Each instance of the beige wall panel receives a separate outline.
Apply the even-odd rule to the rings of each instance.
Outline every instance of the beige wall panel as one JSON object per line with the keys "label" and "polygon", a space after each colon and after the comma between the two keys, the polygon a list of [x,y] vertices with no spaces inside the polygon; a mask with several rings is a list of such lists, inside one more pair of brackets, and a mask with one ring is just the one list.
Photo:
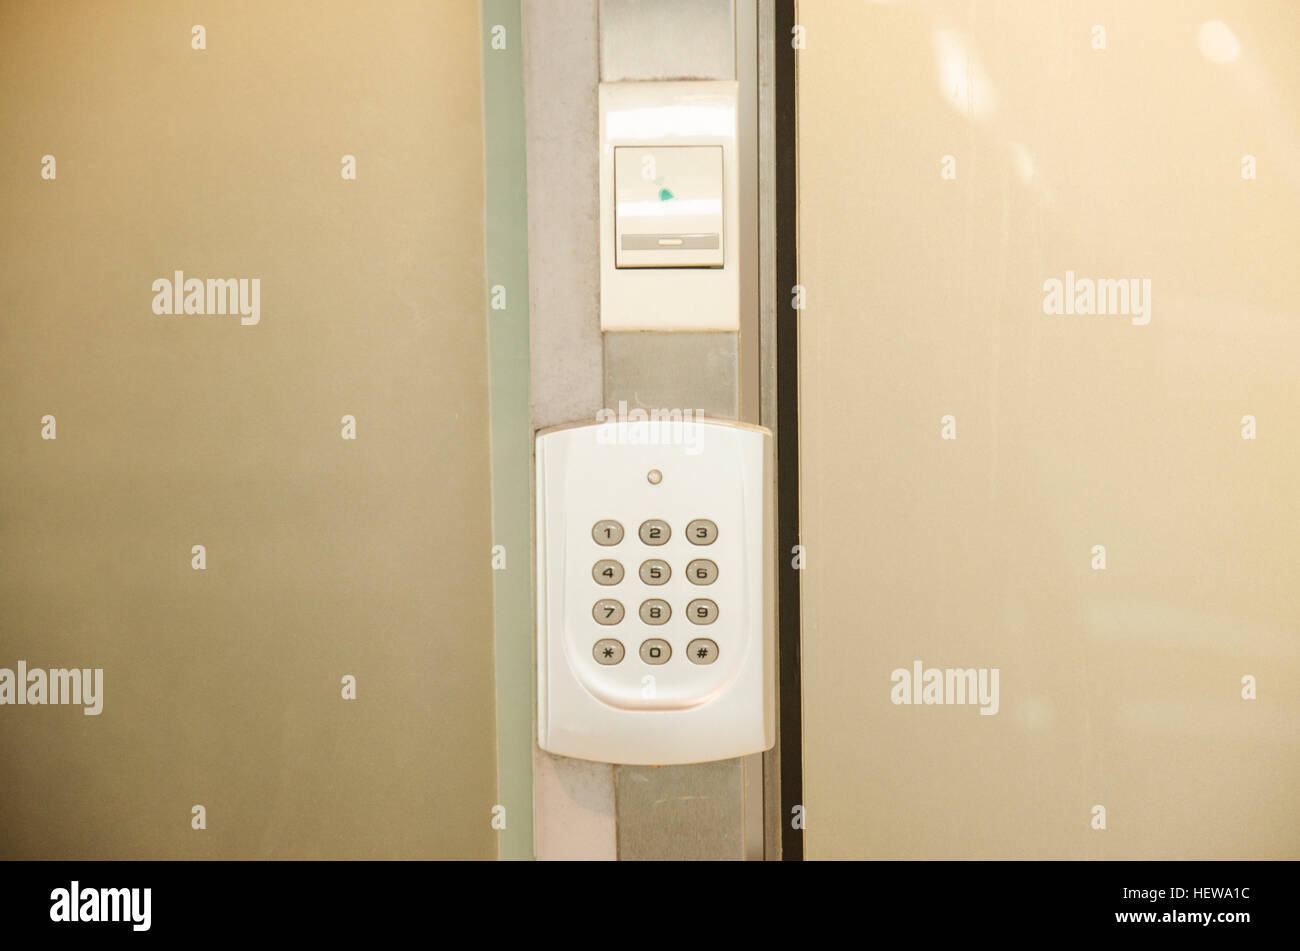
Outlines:
{"label": "beige wall panel", "polygon": [[[0,395],[6,421],[0,470],[0,665],[104,667],[104,713],[96,718],[69,707],[0,707],[0,854],[7,858],[495,857],[489,817],[495,799],[486,338],[484,326],[480,37],[476,3],[180,3],[152,2],[6,3],[0,10],[0,121],[5,193],[0,272],[3,307]],[[261,324],[247,327],[230,318],[153,316],[151,282],[182,268],[189,277],[260,278]],[[57,441],[40,439],[40,418],[57,415]],[[207,831],[190,830],[192,805],[207,807]],[[207,570],[191,570],[191,545],[207,546]],[[342,155],[357,156],[357,181],[340,178]],[[342,415],[357,417],[357,441],[340,439]],[[57,156],[57,180],[40,179],[43,154]],[[357,677],[357,700],[340,699],[342,675]],[[206,51],[190,49],[193,24],[206,27]]]}
{"label": "beige wall panel", "polygon": [[[1152,858],[1300,857],[1300,583],[1300,317],[1294,280],[1299,239],[1300,10],[1278,3],[858,3],[800,0],[808,47],[799,53],[800,272],[808,294],[802,334],[805,794],[809,858],[1037,857]],[[891,704],[891,672],[920,660],[929,667],[1000,667],[1000,712],[982,717],[975,706]],[[1151,318],[1045,315],[1043,282],[1069,270],[1081,277],[1151,279]],[[1258,700],[1240,698],[1245,674],[1258,677]],[[1092,570],[1093,545],[1107,546],[1107,570]],[[1089,828],[1095,804],[1107,808],[1107,830]],[[1242,179],[1242,155],[1256,156],[1258,179]],[[957,439],[940,439],[943,415],[956,417]],[[1245,414],[1258,418],[1258,439],[1241,438]],[[941,178],[942,156],[955,156],[957,178]],[[1092,48],[1094,23],[1106,27],[1106,49]]]}

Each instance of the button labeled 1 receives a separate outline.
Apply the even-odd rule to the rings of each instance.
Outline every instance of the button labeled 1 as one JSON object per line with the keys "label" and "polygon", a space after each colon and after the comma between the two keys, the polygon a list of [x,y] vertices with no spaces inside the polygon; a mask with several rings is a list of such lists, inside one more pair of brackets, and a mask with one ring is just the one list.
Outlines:
{"label": "button labeled 1", "polygon": [[596,543],[603,546],[611,546],[619,544],[623,540],[624,530],[620,523],[611,519],[603,519],[596,522],[592,530],[592,536]]}

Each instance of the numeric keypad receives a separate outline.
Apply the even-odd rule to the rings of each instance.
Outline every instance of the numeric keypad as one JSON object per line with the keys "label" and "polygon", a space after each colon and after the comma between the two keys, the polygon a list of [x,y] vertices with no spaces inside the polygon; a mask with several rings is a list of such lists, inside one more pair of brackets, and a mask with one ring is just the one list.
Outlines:
{"label": "numeric keypad", "polygon": [[[633,604],[637,602],[636,584],[652,589],[662,588],[674,578],[674,569],[669,557],[653,557],[640,560],[635,579],[627,579],[623,558],[636,563],[638,547],[653,549],[667,545],[673,539],[673,526],[662,518],[648,518],[639,523],[635,538],[627,539],[620,521],[602,518],[593,525],[591,535],[597,545],[606,549],[616,548],[623,553],[616,557],[595,558],[592,567],[592,579],[599,587],[627,589]],[[596,598],[591,613],[597,624],[607,627],[638,623],[651,627],[665,627],[673,620],[674,610],[668,596],[641,598],[634,620],[628,620],[623,601],[609,597]],[[681,565],[682,576],[694,587],[712,586],[719,577],[719,566],[713,559],[696,557]],[[690,599],[682,609],[684,618],[693,625],[707,625],[715,622],[719,614],[718,604],[711,598]],[[697,517],[686,525],[682,537],[695,547],[711,545],[718,539],[719,530],[715,521]],[[670,641],[667,636],[644,639],[637,653],[643,662],[657,666],[668,662],[673,653]],[[695,637],[684,648],[685,657],[693,664],[711,664],[717,659],[719,647],[713,639]],[[609,666],[618,665],[627,657],[622,642],[612,638],[599,638],[593,647],[593,656],[599,664]]]}

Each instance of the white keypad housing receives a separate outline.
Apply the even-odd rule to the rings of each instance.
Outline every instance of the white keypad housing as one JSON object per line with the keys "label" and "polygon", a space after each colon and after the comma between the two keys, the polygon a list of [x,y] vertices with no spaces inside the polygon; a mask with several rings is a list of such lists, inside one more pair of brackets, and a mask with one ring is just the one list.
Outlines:
{"label": "white keypad housing", "polygon": [[537,499],[537,592],[538,741],[541,748],[557,754],[609,763],[678,764],[730,758],[769,749],[775,741],[775,629],[773,590],[772,438],[769,431],[733,421],[679,417],[668,419],[617,420],[559,427],[538,434],[536,445]]}

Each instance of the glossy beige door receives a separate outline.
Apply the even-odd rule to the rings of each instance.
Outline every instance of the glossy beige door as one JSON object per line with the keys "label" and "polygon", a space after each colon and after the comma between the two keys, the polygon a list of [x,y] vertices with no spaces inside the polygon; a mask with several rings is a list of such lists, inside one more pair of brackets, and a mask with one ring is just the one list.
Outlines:
{"label": "glossy beige door", "polygon": [[[0,236],[0,401],[5,421],[0,469],[0,668],[103,668],[102,713],[88,717],[76,706],[0,705],[0,858],[493,858],[495,785],[479,15],[474,2],[305,3],[29,2],[0,6],[0,117],[5,201]],[[260,280],[259,318],[156,314],[154,280]]]}
{"label": "glossy beige door", "polygon": [[[1300,302],[1295,289],[1300,236],[1300,7],[1270,2],[883,3],[799,0],[805,47],[798,54],[801,383],[806,851],[809,857],[1300,858]],[[987,702],[963,702],[944,669],[986,671]],[[944,677],[925,702],[903,703],[915,663]]]}

